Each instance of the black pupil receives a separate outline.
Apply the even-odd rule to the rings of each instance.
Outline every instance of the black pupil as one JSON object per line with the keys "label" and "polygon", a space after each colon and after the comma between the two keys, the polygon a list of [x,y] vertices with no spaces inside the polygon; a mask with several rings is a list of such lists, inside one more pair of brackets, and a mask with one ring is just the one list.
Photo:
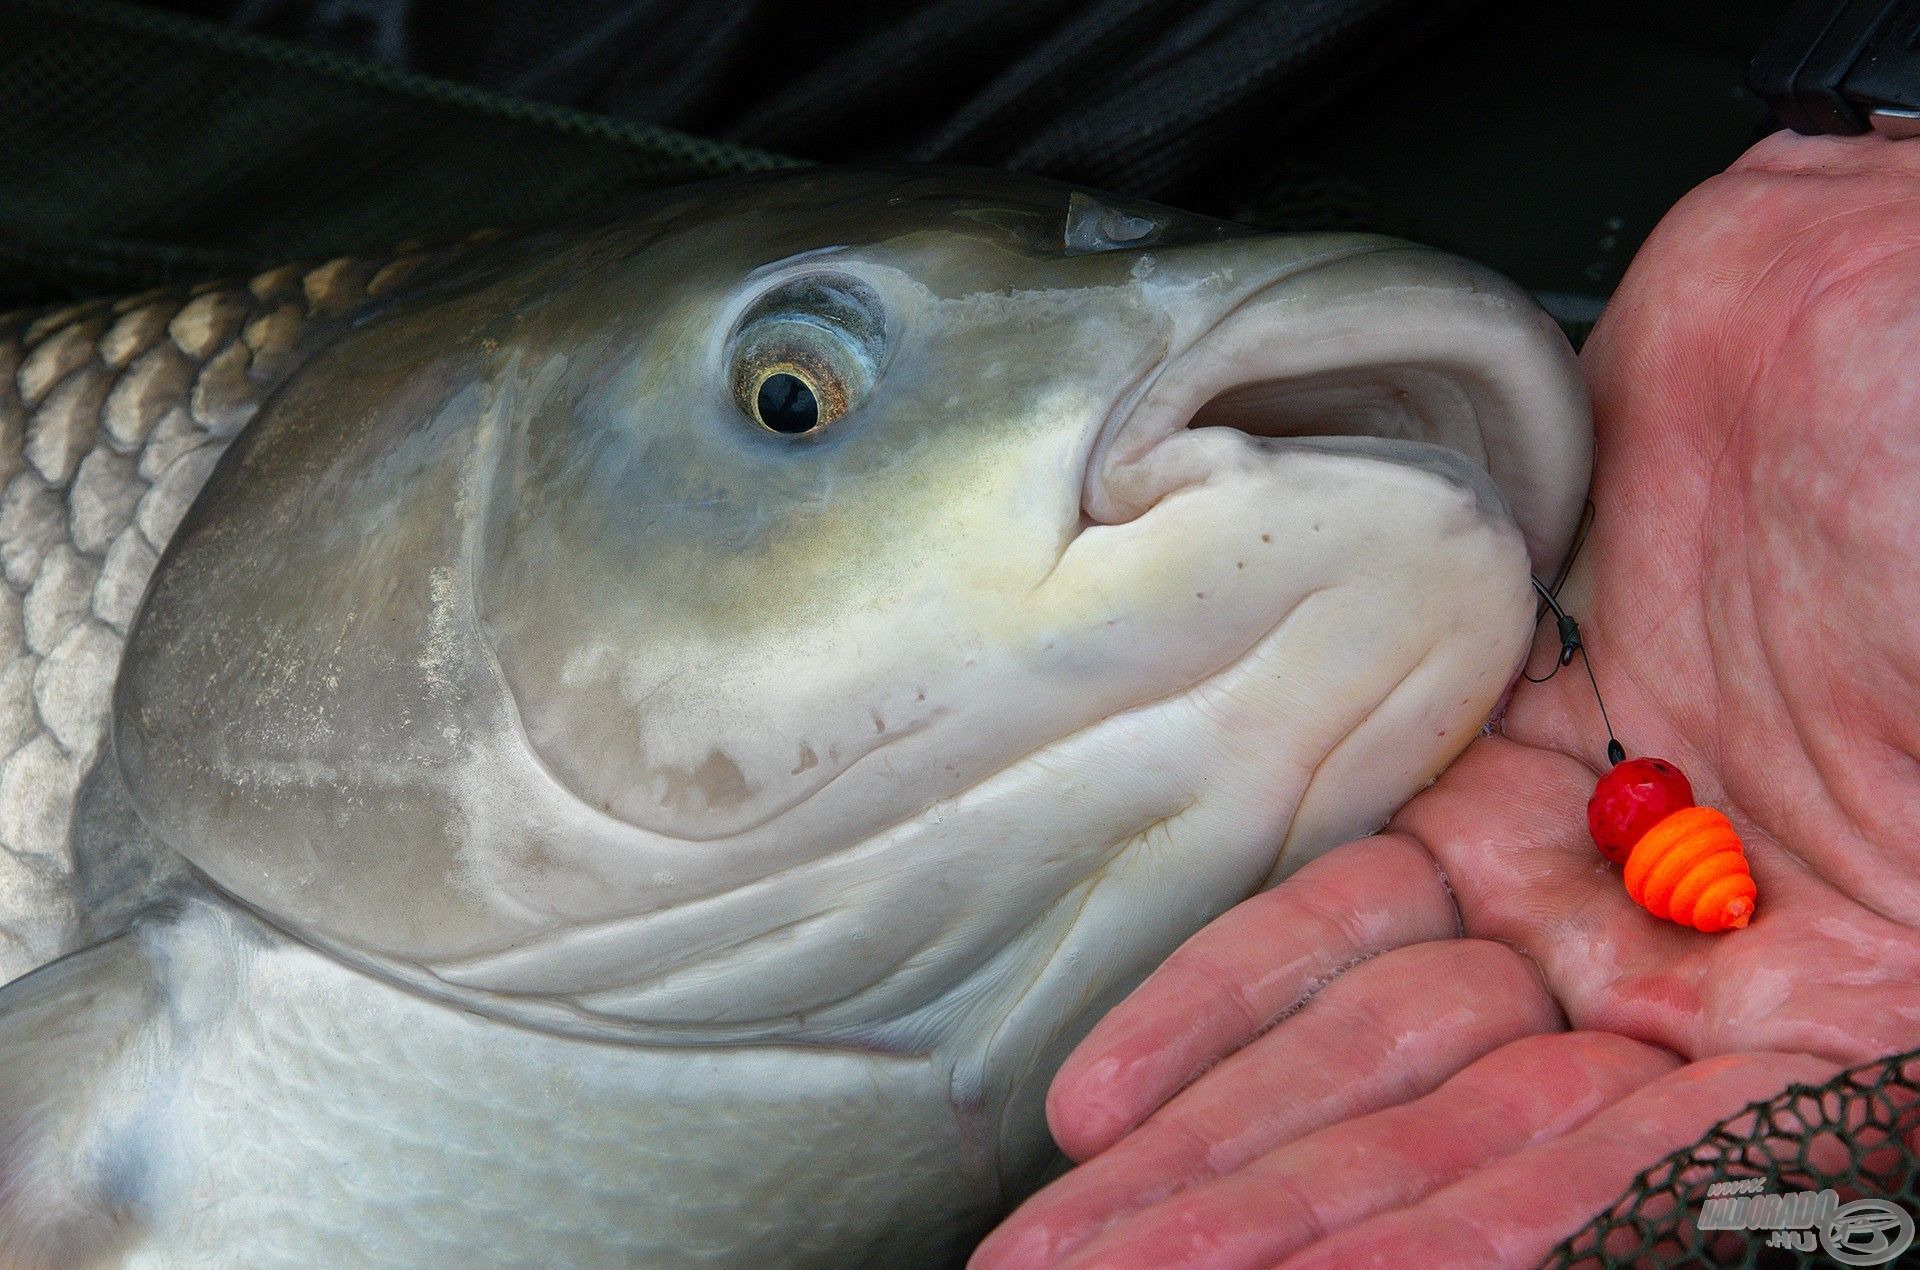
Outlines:
{"label": "black pupil", "polygon": [[819,423],[819,406],[813,390],[800,378],[788,373],[781,372],[767,376],[758,389],[756,405],[760,421],[771,430],[782,433],[800,433],[812,430]]}

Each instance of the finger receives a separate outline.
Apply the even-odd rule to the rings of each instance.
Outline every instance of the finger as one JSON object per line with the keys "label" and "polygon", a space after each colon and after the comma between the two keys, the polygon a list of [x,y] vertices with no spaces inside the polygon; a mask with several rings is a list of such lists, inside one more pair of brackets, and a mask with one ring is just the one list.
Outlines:
{"label": "finger", "polygon": [[1675,1069],[1680,1060],[1669,1052],[1604,1033],[1566,1033],[1523,1038],[1474,1063],[1423,1098],[1317,1131],[1215,1182],[1196,1187],[1109,1227],[1066,1263],[1073,1267],[1262,1267],[1376,1213],[1397,1209],[1537,1141],[1565,1134],[1611,1103]]}
{"label": "finger", "polygon": [[1797,1054],[1732,1055],[1682,1067],[1600,1112],[1576,1130],[1510,1156],[1414,1204],[1337,1232],[1282,1263],[1290,1270],[1324,1267],[1424,1265],[1531,1266],[1613,1203],[1640,1172],[1674,1150],[1692,1144],[1715,1123],[1739,1112],[1747,1103],[1776,1095],[1788,1082],[1825,1082],[1836,1066]]}
{"label": "finger", "polygon": [[1355,962],[1391,948],[1453,937],[1459,918],[1430,857],[1405,836],[1389,835],[1348,844],[1311,863],[1280,887],[1244,902],[1193,937],[1097,1026],[1062,1066],[1049,1092],[1048,1116],[1056,1140],[1072,1159],[1085,1160],[1107,1148],[1215,1062],[1241,1048]]}
{"label": "finger", "polygon": [[1423,1095],[1479,1057],[1523,1036],[1561,1029],[1561,1018],[1530,965],[1508,948],[1482,941],[1450,940],[1386,952],[1340,976],[1293,1017],[1226,1060],[1117,1144],[1032,1198],[979,1248],[972,1263],[983,1270],[1052,1265],[1118,1216],[1155,1203],[1189,1186],[1232,1172],[1250,1160],[1319,1128]]}

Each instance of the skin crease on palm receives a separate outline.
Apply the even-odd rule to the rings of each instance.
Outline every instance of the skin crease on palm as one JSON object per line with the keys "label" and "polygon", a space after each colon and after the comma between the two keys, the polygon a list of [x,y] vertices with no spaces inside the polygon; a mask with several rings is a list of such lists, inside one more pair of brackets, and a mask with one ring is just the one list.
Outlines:
{"label": "skin crease on palm", "polygon": [[[1761,895],[1748,930],[1703,936],[1639,911],[1585,834],[1584,805],[1601,770],[1605,734],[1583,673],[1519,687],[1503,720],[1377,836],[1343,846],[1199,933],[1094,1031],[1057,1076],[1048,1106],[1055,1137],[1080,1165],[1022,1207],[975,1255],[977,1267],[1531,1265],[1618,1196],[1641,1169],[1757,1099],[1920,1042],[1920,520],[1920,140],[1806,139],[1781,133],[1677,205],[1642,250],[1582,356],[1597,410],[1596,521],[1566,597],[1581,626],[1619,736],[1631,754],[1669,757],[1688,771],[1700,802],[1727,810],[1742,834]],[[1543,631],[1532,665],[1548,667],[1557,644]]]}

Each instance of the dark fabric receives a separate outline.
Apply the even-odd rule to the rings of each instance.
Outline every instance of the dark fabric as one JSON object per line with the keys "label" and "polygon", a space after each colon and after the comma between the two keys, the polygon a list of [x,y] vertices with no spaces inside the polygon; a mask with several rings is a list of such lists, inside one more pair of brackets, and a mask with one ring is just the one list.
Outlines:
{"label": "dark fabric", "polygon": [[0,0],[0,308],[226,275],[294,260],[385,250],[405,238],[448,238],[485,225],[551,222],[664,183],[780,165],[788,160],[631,121],[614,120],[435,80],[320,51],[244,36],[165,14],[88,0]]}
{"label": "dark fabric", "polygon": [[94,0],[0,0],[0,305],[232,272],[286,256],[380,249],[388,240],[584,214],[659,183],[797,157],[837,161],[928,159],[1024,168],[1276,229],[1365,229],[1409,237],[1483,260],[1531,286],[1576,338],[1591,322],[1631,253],[1670,203],[1749,142],[1764,110],[1740,91],[1741,69],[1783,0],[1621,0],[1605,6],[1540,6],[1512,0],[656,0],[149,0],[143,8]]}
{"label": "dark fabric", "polygon": [[140,7],[103,0],[0,0],[0,305],[231,273],[288,258],[380,249],[398,238],[448,236],[489,224],[538,223],[585,212],[661,183],[803,159],[966,163],[1034,171],[1286,228],[1377,228],[1364,194],[1286,155],[1288,132],[1482,0],[856,0],[829,6],[785,0],[560,0],[539,6],[422,0],[190,0]]}
{"label": "dark fabric", "polygon": [[1641,240],[1668,205],[1750,143],[1765,109],[1742,90],[1743,67],[1788,0],[1616,0],[1606,5],[1541,5],[1514,0],[730,0],[145,0],[258,32],[501,93],[829,162],[916,159],[1012,167],[1073,179],[1275,229],[1377,229],[1483,259],[1534,288],[1573,334],[1586,328]]}
{"label": "dark fabric", "polygon": [[1045,173],[1177,202],[1215,205],[1218,187],[1243,180],[1248,137],[1272,141],[1312,109],[1479,6],[1484,0],[848,0],[826,5],[813,0],[562,0],[544,5],[453,5],[434,0],[243,0],[230,13],[240,26],[349,50],[490,88],[819,160],[882,158],[989,165]]}

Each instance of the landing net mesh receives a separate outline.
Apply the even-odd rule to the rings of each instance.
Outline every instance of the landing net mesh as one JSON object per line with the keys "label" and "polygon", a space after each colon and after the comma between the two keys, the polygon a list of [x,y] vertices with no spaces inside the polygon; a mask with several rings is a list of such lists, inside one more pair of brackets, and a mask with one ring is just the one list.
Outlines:
{"label": "landing net mesh", "polygon": [[1768,1229],[1702,1230],[1701,1217],[1711,1186],[1755,1178],[1757,1186],[1730,1188],[1764,1195],[1833,1189],[1841,1203],[1872,1197],[1892,1199],[1913,1213],[1920,1200],[1920,1050],[1912,1050],[1850,1069],[1821,1086],[1793,1084],[1773,1099],[1752,1104],[1712,1128],[1703,1138],[1646,1168],[1615,1203],[1555,1250],[1546,1264],[1556,1270],[1637,1265],[1834,1264],[1821,1249],[1810,1254],[1774,1247]]}

